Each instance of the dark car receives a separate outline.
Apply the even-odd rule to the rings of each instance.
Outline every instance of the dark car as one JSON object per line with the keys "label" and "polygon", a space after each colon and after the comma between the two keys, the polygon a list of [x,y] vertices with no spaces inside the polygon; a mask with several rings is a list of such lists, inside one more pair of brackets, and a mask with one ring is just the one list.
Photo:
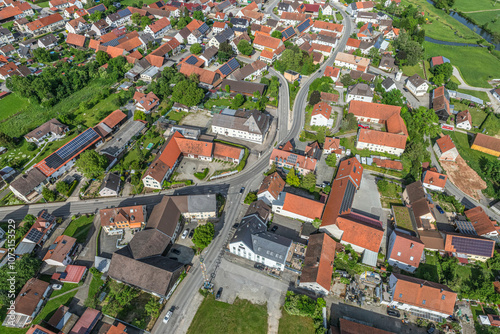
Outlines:
{"label": "dark car", "polygon": [[263,264],[259,263],[255,263],[254,268],[261,270],[264,270],[265,268],[265,266]]}
{"label": "dark car", "polygon": [[174,249],[171,251],[175,254],[179,255],[181,253],[178,249]]}
{"label": "dark car", "polygon": [[427,328],[427,333],[430,334],[434,334],[436,331],[435,325],[432,323],[430,323]]}
{"label": "dark car", "polygon": [[278,228],[278,226],[274,225],[271,230],[271,232],[275,232]]}
{"label": "dark car", "polygon": [[444,214],[445,213],[443,209],[438,205],[436,205],[436,208],[440,214]]}
{"label": "dark car", "polygon": [[235,227],[235,229],[239,227],[239,223],[235,223],[233,226],[234,229]]}
{"label": "dark car", "polygon": [[189,234],[188,238],[191,239],[193,238],[194,234],[194,228]]}
{"label": "dark car", "polygon": [[220,299],[223,289],[224,288],[220,287],[217,292],[215,298],[216,300]]}
{"label": "dark car", "polygon": [[387,308],[387,313],[389,316],[398,317],[399,319],[400,315],[400,312],[397,310],[391,308]]}
{"label": "dark car", "polygon": [[240,194],[242,194],[244,192],[245,188],[246,187],[242,187],[240,190]]}

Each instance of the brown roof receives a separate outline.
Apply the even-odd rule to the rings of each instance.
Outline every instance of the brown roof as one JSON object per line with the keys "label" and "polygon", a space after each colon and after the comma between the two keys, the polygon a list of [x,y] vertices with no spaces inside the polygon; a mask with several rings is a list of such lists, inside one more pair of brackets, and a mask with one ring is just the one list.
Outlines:
{"label": "brown roof", "polygon": [[214,145],[214,148],[213,153],[214,157],[225,157],[233,159],[240,159],[241,154],[243,150],[244,149],[216,142]]}
{"label": "brown roof", "polygon": [[[444,110],[449,114],[447,115],[451,115],[451,113],[448,99],[443,95],[438,96],[434,95],[434,97],[432,101],[432,106],[435,111],[439,111]],[[435,92],[437,90],[436,88]]]}
{"label": "brown roof", "polygon": [[220,78],[220,74],[209,70],[197,67],[196,66],[183,63],[179,71],[183,74],[189,77],[190,75],[194,73],[198,75],[201,83],[212,85]]}
{"label": "brown roof", "polygon": [[69,312],[69,307],[64,305],[61,305],[52,316],[47,323],[53,327],[56,328],[56,327],[65,314]]}
{"label": "brown roof", "polygon": [[328,291],[330,290],[331,280],[333,269],[333,264],[335,256],[336,242],[325,233],[311,235],[309,238],[307,250],[305,257],[300,282],[316,282]]}
{"label": "brown roof", "polygon": [[324,92],[320,92],[321,100],[323,101],[334,102],[338,102],[339,98],[339,94],[329,93]]}
{"label": "brown roof", "polygon": [[491,220],[482,207],[478,206],[464,212],[464,213],[471,222],[477,234],[481,236],[482,235],[490,233],[498,230],[498,228],[494,226],[497,225],[496,222]]}
{"label": "brown roof", "polygon": [[350,214],[339,216],[337,219],[337,225],[339,229],[343,231],[342,237],[342,241],[367,249],[373,252],[378,253],[381,245],[384,232],[381,222],[377,220],[355,213],[350,213]]}
{"label": "brown roof", "polygon": [[136,103],[138,103],[144,108],[148,111],[152,110],[153,108],[157,106],[159,99],[153,92],[149,92],[148,94],[144,94],[139,92],[135,92],[133,98],[134,99]]}
{"label": "brown roof", "polygon": [[422,255],[424,251],[424,244],[421,240],[416,237],[401,232],[395,231],[395,236],[394,243],[392,247],[391,252],[388,256],[390,258],[408,265],[418,268]]}
{"label": "brown roof", "polygon": [[330,149],[334,150],[339,148],[340,146],[340,138],[328,137],[326,137],[323,145],[323,149],[328,150]]}
{"label": "brown roof", "polygon": [[161,30],[170,25],[170,21],[166,18],[164,17],[160,19],[149,25],[149,28],[155,33]]}
{"label": "brown roof", "polygon": [[271,213],[271,207],[267,205],[264,201],[260,200],[257,200],[250,205],[245,214],[245,216],[252,215],[250,214],[257,213],[264,221],[268,220]]}
{"label": "brown roof", "polygon": [[34,21],[27,24],[28,29],[32,31],[34,31],[60,21],[64,21],[61,15],[56,13],[39,19]]}
{"label": "brown roof", "polygon": [[187,197],[184,196],[177,198],[175,203],[173,197],[164,196],[159,204],[155,205],[151,214],[148,220],[146,228],[149,229],[153,228],[160,231],[164,234],[173,237],[174,234],[181,215],[181,212],[177,204],[183,204],[179,202],[183,201],[186,202],[184,205],[187,207],[187,201]]}
{"label": "brown roof", "polygon": [[354,100],[349,103],[349,113],[353,113],[357,117],[371,118],[378,119],[382,121],[386,121],[392,116],[396,114],[400,116],[401,107],[376,103],[375,103]]}
{"label": "brown roof", "polygon": [[472,120],[470,112],[468,110],[464,110],[464,111],[459,112],[456,117],[456,123],[459,124],[468,121],[471,126],[472,126]]}
{"label": "brown roof", "polygon": [[[63,262],[64,258],[68,255],[77,241],[77,239],[64,235],[60,235],[62,236],[57,237],[47,253],[46,254],[43,259],[43,261],[50,260],[48,259],[58,262]],[[55,245],[54,249],[52,247]]]}
{"label": "brown roof", "polygon": [[285,182],[276,171],[273,173],[265,177],[258,191],[258,195],[267,191],[276,199],[277,199],[279,195],[283,190],[285,186]]}
{"label": "brown roof", "polygon": [[49,133],[54,133],[57,135],[62,135],[68,128],[69,127],[65,125],[60,122],[55,118],[53,118],[43,124],[32,131],[25,135],[25,138],[34,138],[39,139]]}
{"label": "brown roof", "polygon": [[436,142],[439,148],[442,153],[446,152],[454,148],[455,148],[455,146],[450,136],[448,135],[441,137],[440,138],[436,140]]}
{"label": "brown roof", "polygon": [[402,135],[396,134],[361,128],[359,131],[358,140],[360,142],[386,146],[388,147],[404,149],[406,145],[407,135]]}
{"label": "brown roof", "polygon": [[114,208],[102,209],[100,210],[100,214],[101,226],[110,226],[114,225],[118,222],[128,222],[129,224],[140,223],[138,224],[145,222],[145,211],[143,206],[137,205],[139,206],[134,206]]}
{"label": "brown roof", "polygon": [[485,135],[480,133],[477,133],[473,143],[473,145],[485,148],[500,153],[500,139],[490,136]]}
{"label": "brown roof", "polygon": [[394,273],[392,275],[396,277],[397,281],[394,288],[393,299],[395,301],[442,313],[449,315],[453,315],[457,294],[445,285],[416,278]]}
{"label": "brown roof", "polygon": [[419,233],[420,240],[424,243],[426,249],[444,251],[445,247],[444,239],[438,230],[420,230]]}
{"label": "brown roof", "polygon": [[403,170],[403,165],[401,161],[397,161],[388,159],[385,159],[373,158],[373,162],[379,167],[388,169],[399,170]]}
{"label": "brown roof", "polygon": [[35,188],[48,178],[37,168],[33,168],[26,173],[20,176],[13,181],[10,186],[20,193],[24,196],[28,195],[35,190],[33,189]]}
{"label": "brown roof", "polygon": [[331,115],[332,109],[332,107],[326,103],[324,102],[320,102],[315,105],[314,105],[311,116],[321,115],[327,119],[329,119]]}
{"label": "brown roof", "polygon": [[42,299],[45,292],[49,286],[49,283],[35,278],[30,278],[26,283],[21,290],[15,300],[15,312],[18,313],[31,316],[35,310],[38,304]]}
{"label": "brown roof", "polygon": [[72,45],[78,46],[80,47],[84,47],[85,43],[85,36],[71,33],[68,33],[67,36],[66,43]]}
{"label": "brown roof", "polygon": [[340,334],[360,334],[364,333],[377,334],[395,334],[395,333],[387,331],[359,323],[342,318],[339,319],[340,323]]}
{"label": "brown roof", "polygon": [[112,129],[119,124],[128,117],[128,116],[119,109],[118,109],[114,111],[100,122],[105,124],[110,128]]}

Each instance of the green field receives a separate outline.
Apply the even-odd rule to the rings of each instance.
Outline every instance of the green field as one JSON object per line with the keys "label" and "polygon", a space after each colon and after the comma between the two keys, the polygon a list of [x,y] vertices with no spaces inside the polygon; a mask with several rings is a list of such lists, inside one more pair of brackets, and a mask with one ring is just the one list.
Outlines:
{"label": "green field", "polygon": [[20,97],[14,93],[11,94],[4,98],[0,100],[0,122],[10,117],[15,114],[21,109],[28,105],[29,103],[28,99]]}
{"label": "green field", "polygon": [[[139,0],[124,0],[120,2],[122,6],[130,6],[134,4],[139,2]],[[144,0],[142,1],[144,5],[153,3],[157,1],[158,0]]]}
{"label": "green field", "polygon": [[467,0],[455,0],[453,7],[455,10],[463,12],[472,11],[485,10],[499,8],[494,6],[495,1],[491,0],[473,0],[475,1]]}
{"label": "green field", "polygon": [[78,218],[73,220],[69,225],[64,232],[64,236],[65,235],[76,238],[78,243],[84,243],[91,228],[93,224],[93,220],[94,216],[92,215],[87,216],[83,215]]}
{"label": "green field", "polygon": [[236,299],[232,305],[227,303],[216,301],[213,295],[209,295],[204,299],[197,312],[188,330],[188,334],[196,334],[200,333],[209,334],[219,334],[223,333],[242,334],[253,333],[251,334],[267,333],[268,326],[267,323],[268,314],[266,305],[255,305],[246,300]]}
{"label": "green field", "polygon": [[431,24],[427,24],[423,27],[426,32],[426,36],[439,40],[448,41],[467,43],[473,43],[482,37],[480,36],[450,16],[445,12],[436,8],[425,0],[403,0],[401,4],[405,5],[412,4],[421,10],[425,12],[425,16]]}
{"label": "green field", "polygon": [[492,30],[494,32],[500,32],[500,7],[499,5],[498,10],[494,11],[487,11],[475,13],[470,13],[464,14],[467,16],[471,18],[475,21],[476,21],[479,26],[484,26],[482,25],[487,24],[487,28]]}
{"label": "green field", "polygon": [[413,66],[402,66],[402,70],[404,75],[409,77],[415,74],[418,74],[420,77],[425,78],[424,73],[421,62],[420,62]]}
{"label": "green field", "polygon": [[[452,46],[433,44],[435,43],[424,42],[426,58],[436,56],[443,56],[448,58],[454,66],[458,68],[464,81],[471,86],[488,88],[492,88],[487,82],[487,80],[495,78],[500,78],[500,68],[498,59],[487,51],[485,48],[474,47]],[[482,61],[470,61],[475,59],[479,59]]]}
{"label": "green field", "polygon": [[40,2],[33,1],[29,1],[33,4],[37,4],[35,5],[46,8],[50,7],[49,2],[48,0],[46,1],[38,1]]}
{"label": "green field", "polygon": [[286,311],[282,310],[282,317],[280,318],[279,325],[278,334],[288,334],[292,333],[309,334],[314,334],[315,332],[313,319],[310,317],[305,317],[293,315],[288,314]]}
{"label": "green field", "polygon": [[393,209],[395,221],[398,227],[411,231],[415,230],[414,229],[411,220],[410,214],[408,208],[403,206],[392,206],[392,211]]}
{"label": "green field", "polygon": [[63,283],[63,286],[61,290],[54,290],[52,294],[51,295],[52,298],[67,292],[68,291],[77,288],[83,284],[77,283]]}

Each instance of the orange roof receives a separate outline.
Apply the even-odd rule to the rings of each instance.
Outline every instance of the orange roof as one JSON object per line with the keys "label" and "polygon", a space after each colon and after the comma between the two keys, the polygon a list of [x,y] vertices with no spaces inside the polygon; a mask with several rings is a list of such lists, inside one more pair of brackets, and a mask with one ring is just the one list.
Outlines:
{"label": "orange roof", "polygon": [[114,58],[119,56],[123,56],[125,52],[126,51],[122,48],[120,47],[116,47],[109,45],[111,46],[107,46],[107,50],[106,51],[111,58]]}
{"label": "orange roof", "polygon": [[194,58],[198,61],[197,62],[193,64],[189,64],[198,67],[202,67],[204,64],[204,60],[197,56],[193,54],[191,54],[184,58],[181,62],[181,64],[186,62],[189,59]]}
{"label": "orange roof", "polygon": [[240,159],[241,154],[243,149],[232,146],[223,144],[216,142],[214,146],[214,151],[213,153],[214,157],[226,157],[234,159]]}
{"label": "orange roof", "polygon": [[204,83],[212,85],[214,82],[220,78],[220,74],[201,68],[189,64],[183,63],[179,71],[183,74],[189,77],[190,75],[194,73],[198,75],[201,83]]}
{"label": "orange roof", "polygon": [[390,133],[367,129],[359,129],[358,142],[373,144],[378,145],[395,148],[405,149],[406,143],[408,136],[404,135]]}
{"label": "orange roof", "polygon": [[285,186],[285,182],[276,171],[273,173],[265,177],[259,189],[257,194],[259,194],[263,193],[267,191],[276,199],[277,199],[279,195],[283,190]]}
{"label": "orange roof", "polygon": [[478,206],[464,212],[464,213],[471,222],[476,232],[479,236],[487,234],[493,232],[498,231],[498,227],[495,226],[496,222],[491,220],[482,207]]}
{"label": "orange roof", "polygon": [[226,23],[225,22],[215,21],[213,24],[213,28],[219,28],[224,29],[226,25]]}
{"label": "orange roof", "polygon": [[336,179],[348,178],[359,188],[362,177],[363,167],[355,157],[354,157],[349,159],[343,160],[339,165],[337,172]]}
{"label": "orange roof", "polygon": [[323,149],[328,150],[335,150],[339,148],[340,146],[340,139],[338,138],[330,137],[326,137],[323,145]]}
{"label": "orange roof", "polygon": [[150,66],[160,67],[162,66],[165,60],[166,59],[162,56],[158,56],[151,54],[150,54],[146,56],[146,60],[152,65]]}
{"label": "orange roof", "polygon": [[[336,224],[338,216],[341,214],[346,214],[351,212],[352,200],[346,190],[351,186],[355,187],[350,179],[342,178],[344,179],[335,179],[331,186],[331,191],[323,213],[321,226],[327,226]],[[342,203],[346,203],[348,205],[343,206]]]}
{"label": "orange roof", "polygon": [[116,325],[112,325],[108,330],[106,333],[107,334],[127,334],[126,331],[126,326],[122,323],[118,322]]}
{"label": "orange roof", "polygon": [[280,39],[269,36],[262,34],[256,34],[255,38],[253,43],[265,47],[263,48],[268,48],[273,50],[273,51],[277,49],[282,43]]}
{"label": "orange roof", "polygon": [[299,13],[289,12],[284,12],[281,14],[280,21],[285,20],[291,20],[299,22],[301,22],[307,19],[308,17],[308,15]]}
{"label": "orange roof", "polygon": [[149,94],[144,94],[139,92],[135,92],[133,98],[135,102],[140,104],[146,111],[149,111],[153,109],[157,104],[159,100],[159,98],[152,92],[147,93]]}
{"label": "orange roof", "polygon": [[176,138],[175,140],[181,152],[185,154],[190,154],[199,156],[210,157],[212,156],[213,147],[213,143],[183,138]]}
{"label": "orange roof", "polygon": [[274,52],[272,50],[268,49],[265,49],[261,52],[260,57],[267,59],[271,59],[269,60],[273,59],[274,55]]}
{"label": "orange roof", "polygon": [[355,48],[359,48],[361,41],[362,40],[352,38],[348,38],[348,40],[346,44],[346,46],[354,47]]}
{"label": "orange roof", "polygon": [[341,69],[330,66],[327,66],[325,69],[324,76],[326,76],[336,78],[338,77],[340,73],[340,70]]}
{"label": "orange roof", "polygon": [[170,25],[170,21],[166,18],[164,17],[160,19],[149,25],[149,28],[155,33],[161,30]]}
{"label": "orange roof", "polygon": [[333,263],[335,258],[336,242],[325,233],[310,235],[308,242],[308,246],[300,279],[301,282],[316,282],[328,291],[330,290],[332,274],[333,272]]}
{"label": "orange roof", "polygon": [[353,113],[355,116],[359,117],[377,119],[384,121],[387,121],[392,115],[397,114],[399,115],[402,107],[375,103],[366,102],[362,101],[352,100],[349,105],[349,113]]}
{"label": "orange roof", "polygon": [[446,135],[436,140],[436,142],[441,152],[446,152],[454,148],[455,148],[455,146],[450,136],[448,135]]}
{"label": "orange roof", "polygon": [[340,33],[343,31],[343,25],[339,24],[332,23],[321,21],[315,21],[314,23],[314,27],[318,29],[328,30],[333,31]]}
{"label": "orange roof", "polygon": [[35,333],[36,330],[40,330],[36,333],[40,333],[40,331],[44,334],[57,334],[52,331],[49,330],[37,324],[31,326],[26,333],[27,334],[31,334]]}
{"label": "orange roof", "polygon": [[317,50],[322,52],[331,53],[331,52],[333,48],[330,46],[316,43],[312,43],[311,46],[311,47],[313,50]]}
{"label": "orange roof", "polygon": [[28,29],[32,31],[35,31],[41,28],[43,28],[50,25],[63,20],[62,16],[60,14],[56,13],[39,19],[34,21],[27,24]]}
{"label": "orange roof", "polygon": [[197,20],[193,20],[186,26],[191,32],[200,27],[200,26],[205,22]]}
{"label": "orange roof", "polygon": [[134,51],[127,56],[128,57],[133,58],[138,60],[143,58],[142,54],[137,50]]}
{"label": "orange roof", "polygon": [[346,215],[342,215],[337,218],[337,225],[339,229],[343,231],[342,237],[341,238],[342,242],[346,242],[369,250],[373,252],[378,253],[381,245],[384,232],[381,222],[377,220],[355,213],[350,213]]}
{"label": "orange roof", "polygon": [[100,216],[101,226],[113,226],[117,223],[128,223],[130,227],[134,226],[141,227],[145,220],[145,212],[143,206],[139,205],[135,206],[124,207],[101,209],[99,212]]}
{"label": "orange roof", "polygon": [[50,259],[59,262],[63,262],[64,258],[69,254],[72,248],[76,243],[77,239],[66,235],[62,235],[57,237],[52,245],[56,245],[53,247],[51,246],[46,254],[43,259],[43,261]]}
{"label": "orange roof", "polygon": [[66,43],[69,44],[81,47],[84,47],[85,41],[85,36],[71,33],[68,33],[67,36]]}
{"label": "orange roof", "polygon": [[474,145],[488,149],[500,153],[500,139],[499,139],[495,137],[489,136],[479,133],[477,133],[475,138],[473,144]]}
{"label": "orange roof", "polygon": [[393,296],[394,301],[419,307],[449,315],[454,314],[454,308],[457,296],[458,295],[446,286],[441,284],[407,276],[393,273],[392,275],[397,279],[394,289]]}
{"label": "orange roof", "polygon": [[326,103],[324,102],[320,102],[315,105],[314,104],[313,110],[311,116],[321,115],[327,119],[329,119],[331,115],[332,109],[332,107]]}
{"label": "orange roof", "polygon": [[128,117],[128,116],[119,109],[118,109],[114,111],[100,122],[105,124],[112,129]]}
{"label": "orange roof", "polygon": [[[288,165],[293,166],[304,169],[310,171],[314,171],[316,167],[317,160],[300,155],[274,148],[272,152],[270,160],[275,161],[281,162]],[[287,161],[291,155],[297,156],[293,163],[288,163]]]}
{"label": "orange roof", "polygon": [[143,43],[140,39],[139,37],[134,37],[132,38],[127,40],[119,44],[117,47],[123,49],[128,52],[132,51],[132,50],[136,49],[142,45],[143,45]]}
{"label": "orange roof", "polygon": [[1,10],[0,11],[0,20],[6,20],[22,14],[23,12],[19,9],[15,7],[13,7],[7,6],[9,7],[5,7]]}
{"label": "orange roof", "polygon": [[424,174],[423,184],[429,184],[440,188],[444,188],[446,184],[447,179],[447,175],[441,174],[440,173],[429,170],[427,170]]}
{"label": "orange roof", "polygon": [[397,161],[388,159],[385,159],[373,158],[373,162],[377,165],[376,166],[383,168],[397,170],[403,170],[403,165],[401,161]]}
{"label": "orange roof", "polygon": [[411,266],[415,268],[418,268],[425,246],[423,242],[418,238],[401,232],[395,231],[395,235],[394,242],[391,249],[391,253],[388,254],[388,258],[393,259],[397,261]]}
{"label": "orange roof", "polygon": [[403,134],[408,135],[407,129],[403,119],[402,118],[399,114],[393,114],[386,122],[386,126],[387,132],[395,134]]}
{"label": "orange roof", "polygon": [[89,48],[92,49],[96,50],[97,53],[98,50],[100,45],[100,41],[94,40],[95,39],[90,39],[89,44]]}
{"label": "orange roof", "polygon": [[285,195],[283,207],[283,210],[290,212],[312,219],[320,218],[323,211],[324,205],[323,203],[289,193],[284,193]]}

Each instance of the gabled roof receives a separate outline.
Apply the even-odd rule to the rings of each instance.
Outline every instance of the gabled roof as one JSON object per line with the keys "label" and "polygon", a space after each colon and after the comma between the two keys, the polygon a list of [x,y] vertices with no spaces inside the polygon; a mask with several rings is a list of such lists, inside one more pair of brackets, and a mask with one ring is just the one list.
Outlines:
{"label": "gabled roof", "polygon": [[391,252],[388,256],[388,258],[393,259],[399,262],[409,265],[416,268],[418,267],[423,254],[425,245],[419,238],[412,236],[402,232],[394,231],[395,238],[392,247]]}
{"label": "gabled roof", "polygon": [[255,38],[253,43],[259,45],[263,46],[263,47],[272,49],[274,50],[278,48],[282,43],[280,39],[265,35],[261,34],[256,34]]}
{"label": "gabled roof", "polygon": [[49,283],[35,278],[30,278],[22,288],[15,300],[15,312],[18,313],[31,316],[34,312],[38,304],[42,299],[46,290],[49,286]]}
{"label": "gabled roof", "polygon": [[300,279],[300,281],[305,283],[310,282],[316,282],[328,291],[330,290],[332,273],[333,273],[333,264],[335,256],[336,242],[325,233],[310,235],[308,242],[308,246]]}
{"label": "gabled roof", "polygon": [[427,82],[418,75],[419,74],[415,74],[408,78],[408,81],[412,83],[413,86],[418,87],[426,83]]}
{"label": "gabled roof", "polygon": [[430,170],[426,170],[423,176],[423,184],[429,184],[440,188],[444,188],[446,184],[447,179],[447,175],[442,174]]}
{"label": "gabled roof", "polygon": [[80,47],[84,47],[86,38],[84,37],[86,36],[70,33],[68,33],[67,36],[66,42],[67,44],[74,45]]}
{"label": "gabled roof", "polygon": [[337,225],[339,229],[343,231],[342,237],[341,238],[342,242],[346,242],[371,251],[377,253],[378,253],[381,245],[384,232],[381,222],[377,220],[355,213],[350,213],[346,215],[342,215],[337,218]]}
{"label": "gabled roof", "polygon": [[495,137],[489,136],[479,133],[477,133],[473,143],[472,145],[478,146],[484,148],[497,152],[500,152],[500,139],[499,139]]}
{"label": "gabled roof", "polygon": [[199,77],[200,83],[209,84],[207,85],[212,85],[220,78],[220,74],[219,73],[204,69],[196,67],[196,66],[183,63],[180,68],[179,72],[189,77],[190,75],[194,73],[198,75]]}
{"label": "gabled roof", "polygon": [[400,115],[401,107],[376,103],[372,103],[368,102],[354,100],[349,103],[349,113],[353,113],[357,117],[371,118],[378,119],[382,121],[386,121],[395,114]]}
{"label": "gabled roof", "polygon": [[[324,208],[324,204],[320,202],[316,201],[303,197],[295,195],[291,193],[282,192],[279,196],[283,198],[283,210],[290,212],[312,219],[319,219],[321,216]],[[277,200],[280,201],[280,199]]]}
{"label": "gabled roof", "polygon": [[56,13],[39,19],[29,23],[27,25],[28,30],[32,31],[36,31],[41,28],[43,28],[50,25],[63,20],[62,16],[60,14]]}
{"label": "gabled roof", "polygon": [[77,241],[77,239],[65,235],[61,235],[55,239],[54,243],[50,246],[48,251],[44,257],[42,261],[50,260],[48,259],[58,262],[63,262],[65,258],[70,252]]}
{"label": "gabled roof", "polygon": [[320,102],[315,105],[314,105],[311,116],[315,116],[320,115],[327,119],[327,120],[330,119],[331,114],[333,109],[332,108],[331,106],[324,102]]}
{"label": "gabled roof", "polygon": [[326,150],[335,150],[339,148],[340,146],[340,138],[328,137],[326,137],[323,145],[323,149]]}
{"label": "gabled roof", "polygon": [[395,334],[392,332],[390,332],[357,322],[349,320],[345,318],[339,318],[340,326],[340,334],[359,334],[363,333],[378,334]]}
{"label": "gabled roof", "polygon": [[359,131],[358,140],[359,142],[372,144],[401,149],[405,149],[407,139],[407,135],[402,135],[379,131],[367,129],[360,129]]}
{"label": "gabled roof", "polygon": [[489,239],[483,237],[471,235],[466,235],[455,233],[446,233],[445,238],[445,251],[454,253],[485,257],[493,257],[495,248],[495,240]]}
{"label": "gabled roof", "polygon": [[151,32],[155,33],[165,28],[170,25],[170,22],[166,17],[162,18],[149,25],[149,28],[153,31]]}
{"label": "gabled roof", "polygon": [[472,118],[470,113],[468,110],[464,110],[460,112],[459,112],[456,117],[456,125],[467,122],[472,126]]}
{"label": "gabled roof", "polygon": [[335,32],[340,33],[343,31],[344,26],[340,24],[332,23],[317,20],[315,21],[314,22],[314,28],[323,30],[327,30]]}
{"label": "gabled roof", "polygon": [[302,168],[306,170],[313,171],[316,169],[316,165],[317,163],[316,159],[309,158],[302,155],[297,154],[289,152],[274,148],[272,152],[270,159],[271,161],[280,162],[300,168]]}
{"label": "gabled roof", "polygon": [[493,232],[498,231],[498,227],[494,226],[497,225],[495,221],[491,220],[482,207],[478,206],[471,209],[464,212],[464,213],[470,221],[476,232],[479,236],[487,234]]}
{"label": "gabled roof", "polygon": [[285,182],[277,172],[275,172],[265,177],[259,189],[257,195],[261,194],[265,192],[270,192],[271,196],[277,199],[279,195],[283,190],[285,186]]}
{"label": "gabled roof", "polygon": [[340,69],[335,67],[329,66],[325,67],[324,76],[333,77],[331,78],[336,78],[338,77],[340,73]]}

